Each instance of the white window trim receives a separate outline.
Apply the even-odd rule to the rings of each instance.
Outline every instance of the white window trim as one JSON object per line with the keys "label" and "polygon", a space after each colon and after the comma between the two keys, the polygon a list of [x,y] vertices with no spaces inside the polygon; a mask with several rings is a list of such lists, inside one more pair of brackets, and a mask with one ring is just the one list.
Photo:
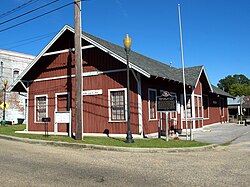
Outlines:
{"label": "white window trim", "polygon": [[202,95],[194,94],[194,98],[197,98],[195,99],[200,98],[201,100],[201,104],[200,102],[201,106],[199,106],[199,102],[196,101],[198,105],[198,115],[200,112],[201,111],[199,111],[201,107],[202,112],[201,112],[201,116],[196,116],[195,109],[195,100],[194,103],[194,114],[195,118],[204,118],[204,113],[202,99]]}
{"label": "white window trim", "polygon": [[14,76],[14,71],[18,71],[18,76],[17,75],[16,80],[19,75],[20,75],[20,70],[18,68],[14,68],[13,70],[12,68],[12,77],[13,81],[15,81]]}
{"label": "white window trim", "polygon": [[205,118],[204,111],[205,113],[203,102],[203,96],[202,97],[202,103],[203,117],[204,119],[209,119],[210,114],[209,101],[209,96],[205,94],[203,95],[205,96],[207,97],[207,103],[208,107],[207,105],[208,109],[208,116],[209,117]]}
{"label": "white window trim", "polygon": [[58,102],[57,104],[57,97],[60,95],[67,95],[68,102],[67,100],[68,103],[69,101],[69,92],[58,92],[60,93],[55,93],[55,110],[56,112],[58,108],[57,106]]}
{"label": "white window trim", "polygon": [[[224,98],[220,98],[219,103],[220,101],[220,113],[221,117],[224,117]],[[223,100],[223,105],[222,107],[221,105],[221,100]],[[221,110],[221,106],[222,108],[222,110]],[[221,115],[221,111],[222,111],[222,113]]]}
{"label": "white window trim", "polygon": [[[119,88],[115,89],[108,89],[108,112],[109,118],[108,122],[112,123],[127,122],[127,88]],[[111,92],[114,91],[124,91],[125,99],[125,120],[112,120],[111,113]]]}
{"label": "white window trim", "polygon": [[[177,119],[178,111],[174,112],[170,112],[170,119],[174,121],[174,125],[177,125]],[[170,92],[171,95],[176,96],[177,99],[177,94],[174,92]],[[173,114],[175,114],[175,117],[173,117]]]}
{"label": "white window trim", "polygon": [[[182,97],[180,97],[181,101],[181,121],[185,121],[185,114],[184,99],[184,94],[179,95]],[[193,104],[192,100],[193,102],[192,95],[194,94],[186,94],[186,101],[189,96],[191,99],[190,103],[191,107],[191,117],[188,117],[187,115],[188,120],[189,119],[193,117],[193,110],[194,106],[193,108]],[[187,108],[187,105],[186,106]]]}
{"label": "white window trim", "polygon": [[48,115],[48,94],[45,94],[41,95],[35,95],[34,98],[34,103],[35,103],[34,107],[35,105],[34,110],[34,123],[43,123],[41,122],[36,120],[36,107],[37,105],[36,100],[37,102],[36,98],[40,97],[44,97],[45,95],[46,99],[46,118]]}
{"label": "white window trim", "polygon": [[156,94],[155,95],[157,96],[157,89],[148,88],[148,117],[149,121],[153,121],[158,120],[158,117],[156,109],[157,111],[156,106],[155,104],[156,118],[151,119],[150,116],[150,93],[149,95],[150,91],[154,91]]}

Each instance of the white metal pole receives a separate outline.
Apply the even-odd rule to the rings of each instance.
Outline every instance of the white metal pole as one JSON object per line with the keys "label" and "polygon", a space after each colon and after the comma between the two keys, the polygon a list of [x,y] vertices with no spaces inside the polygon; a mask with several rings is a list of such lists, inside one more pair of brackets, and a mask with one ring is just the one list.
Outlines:
{"label": "white metal pole", "polygon": [[168,116],[169,112],[166,112],[166,141],[169,141],[168,130],[169,132],[169,125]]}
{"label": "white metal pole", "polygon": [[[186,95],[186,84],[185,80],[184,59],[183,43],[182,38],[182,24],[181,19],[180,4],[178,4],[178,13],[179,23],[180,39],[181,56],[182,64],[182,69],[183,83],[184,99],[184,105],[185,115],[184,113],[185,117],[186,131],[186,140],[188,139],[188,135],[187,130],[188,129],[187,124],[187,109],[186,104],[187,104],[186,100],[187,102]],[[191,136],[191,131],[190,133],[190,138]]]}

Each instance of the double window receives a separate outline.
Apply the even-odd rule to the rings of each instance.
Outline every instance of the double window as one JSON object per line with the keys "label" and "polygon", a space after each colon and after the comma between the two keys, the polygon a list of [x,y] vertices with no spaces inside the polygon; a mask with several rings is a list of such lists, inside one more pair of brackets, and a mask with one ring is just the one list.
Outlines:
{"label": "double window", "polygon": [[114,122],[121,121],[125,121],[127,116],[126,115],[126,109],[127,105],[126,100],[126,93],[127,95],[126,89],[110,89],[109,92],[109,121]]}
{"label": "double window", "polygon": [[42,122],[42,118],[43,118],[47,117],[48,113],[48,108],[47,95],[38,95],[40,96],[35,96],[35,122]]}

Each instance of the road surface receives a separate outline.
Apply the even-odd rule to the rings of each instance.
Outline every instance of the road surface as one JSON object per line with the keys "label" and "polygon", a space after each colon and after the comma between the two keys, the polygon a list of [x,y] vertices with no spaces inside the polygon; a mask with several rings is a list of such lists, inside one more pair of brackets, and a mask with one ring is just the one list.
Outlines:
{"label": "road surface", "polygon": [[250,142],[246,141],[236,143],[226,147],[219,147],[214,150],[199,152],[177,153],[142,153],[120,152],[96,150],[84,149],[77,149],[61,147],[39,145],[0,139],[0,182],[1,186],[95,186],[191,186],[214,186],[223,187],[221,186],[245,187],[250,186],[250,150],[249,148]]}

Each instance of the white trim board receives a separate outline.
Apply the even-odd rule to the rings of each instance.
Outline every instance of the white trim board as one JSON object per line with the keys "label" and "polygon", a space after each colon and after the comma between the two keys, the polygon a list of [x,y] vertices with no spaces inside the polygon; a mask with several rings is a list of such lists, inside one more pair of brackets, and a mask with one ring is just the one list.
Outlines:
{"label": "white trim board", "polygon": [[[126,71],[126,69],[117,69],[115,70],[109,70],[101,72],[101,71],[86,72],[82,73],[83,78],[84,77],[97,76],[102,74],[113,73]],[[73,78],[75,77],[74,73],[73,75],[69,76],[68,75],[62,76],[53,77],[45,78],[38,79],[27,81],[28,82],[37,82],[46,81],[55,80],[62,79],[71,78],[69,77]]]}

